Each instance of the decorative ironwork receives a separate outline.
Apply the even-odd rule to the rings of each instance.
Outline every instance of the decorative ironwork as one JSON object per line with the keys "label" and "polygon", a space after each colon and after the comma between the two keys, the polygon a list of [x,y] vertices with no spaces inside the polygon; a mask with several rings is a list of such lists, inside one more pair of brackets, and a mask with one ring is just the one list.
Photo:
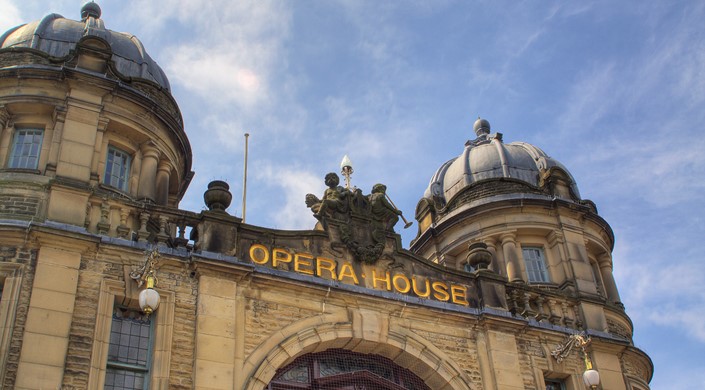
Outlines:
{"label": "decorative ironwork", "polygon": [[130,272],[130,277],[137,282],[139,289],[146,283],[148,277],[152,277],[154,281],[154,285],[156,285],[158,281],[155,275],[156,264],[160,256],[159,252],[157,247],[154,248],[145,252],[146,259],[144,264],[137,269]]}
{"label": "decorative ironwork", "polygon": [[553,351],[551,351],[551,355],[555,358],[558,363],[560,363],[568,357],[573,349],[573,348],[577,347],[581,349],[582,353],[587,357],[587,354],[585,348],[589,345],[591,341],[590,337],[583,334],[573,334],[565,341],[561,344],[555,347]]}

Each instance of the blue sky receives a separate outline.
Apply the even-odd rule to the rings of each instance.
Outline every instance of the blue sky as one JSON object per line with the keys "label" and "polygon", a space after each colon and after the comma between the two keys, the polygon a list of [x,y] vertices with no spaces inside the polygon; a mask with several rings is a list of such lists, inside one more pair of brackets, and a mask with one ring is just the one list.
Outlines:
{"label": "blue sky", "polygon": [[[705,265],[705,136],[705,1],[353,1],[99,0],[107,28],[135,33],[169,77],[192,143],[196,175],[180,207],[196,211],[203,209],[202,194],[211,179],[229,181],[235,200],[228,211],[240,216],[244,133],[251,133],[247,217],[248,223],[284,229],[309,229],[315,223],[304,203],[305,193],[322,194],[324,174],[335,170],[346,153],[356,165],[352,183],[368,193],[374,183],[385,183],[394,201],[410,218],[436,167],[461,153],[465,140],[473,138],[472,124],[479,114],[509,141],[525,141],[535,144],[568,167],[576,179],[583,197],[594,201],[616,234],[614,261],[618,287],[635,327],[635,343],[650,355],[656,367],[652,389],[705,389]],[[81,1],[0,0],[0,31],[53,12],[78,20]],[[415,227],[401,232],[406,246],[416,233]]]}

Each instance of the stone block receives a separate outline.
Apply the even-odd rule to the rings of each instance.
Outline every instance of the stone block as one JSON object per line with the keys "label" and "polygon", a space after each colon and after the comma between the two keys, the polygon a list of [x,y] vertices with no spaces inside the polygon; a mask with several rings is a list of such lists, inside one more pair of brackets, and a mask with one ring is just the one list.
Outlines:
{"label": "stone block", "polygon": [[15,384],[15,389],[19,390],[30,389],[54,389],[61,388],[61,384],[63,375],[63,367],[56,367],[30,363],[21,363],[18,369],[17,376],[17,380]]}
{"label": "stone block", "polygon": [[235,338],[235,322],[234,318],[228,318],[209,316],[202,315],[197,317],[197,332],[200,334],[205,334],[218,336],[231,338]]}
{"label": "stone block", "polygon": [[33,333],[27,331],[24,335],[20,364],[25,362],[30,363],[41,364],[49,366],[55,366],[63,368],[68,344],[68,338],[53,336],[45,334]]}
{"label": "stone block", "polygon": [[198,359],[196,359],[195,370],[195,387],[198,388],[225,389],[232,389],[233,385],[233,365],[231,364],[220,363]]}
{"label": "stone block", "polygon": [[198,311],[199,316],[202,315],[225,318],[232,318],[233,316],[235,304],[235,299],[229,299],[216,296],[202,294],[199,296]]}
{"label": "stone block", "polygon": [[196,337],[196,355],[197,359],[211,361],[221,363],[227,363],[232,364],[234,360],[235,339],[231,338],[222,337],[204,334],[198,334]]}
{"label": "stone block", "polygon": [[39,264],[37,268],[34,284],[34,288],[38,288],[71,294],[75,295],[78,277],[78,270],[63,267],[51,264]]}
{"label": "stone block", "polygon": [[59,337],[68,337],[72,319],[72,313],[68,313],[38,308],[31,308],[28,313],[25,330],[31,333],[42,334]]}
{"label": "stone block", "polygon": [[30,304],[30,308],[42,309],[46,309],[57,312],[72,314],[74,309],[75,297],[73,294],[43,289],[44,288],[35,288],[32,293]]}
{"label": "stone block", "polygon": [[234,299],[237,293],[237,283],[233,281],[203,275],[199,279],[199,294],[209,295],[219,297]]}

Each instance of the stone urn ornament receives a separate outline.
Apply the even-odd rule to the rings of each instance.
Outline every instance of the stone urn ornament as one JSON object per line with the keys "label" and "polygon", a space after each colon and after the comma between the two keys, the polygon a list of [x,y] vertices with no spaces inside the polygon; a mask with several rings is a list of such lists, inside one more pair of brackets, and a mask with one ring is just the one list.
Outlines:
{"label": "stone urn ornament", "polygon": [[224,181],[217,180],[209,182],[207,189],[204,194],[204,200],[206,205],[210,211],[217,211],[224,212],[230,204],[232,199],[232,195],[229,190],[229,185]]}
{"label": "stone urn ornament", "polygon": [[479,270],[488,269],[489,264],[491,264],[493,257],[492,253],[487,249],[487,244],[480,242],[469,245],[469,252],[466,257],[467,263],[471,265],[475,270]]}

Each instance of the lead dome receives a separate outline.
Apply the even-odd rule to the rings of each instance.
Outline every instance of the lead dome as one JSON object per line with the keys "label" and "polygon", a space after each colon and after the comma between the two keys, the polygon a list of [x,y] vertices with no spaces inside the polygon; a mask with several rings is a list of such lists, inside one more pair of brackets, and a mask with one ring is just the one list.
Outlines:
{"label": "lead dome", "polygon": [[[128,82],[145,80],[156,84],[161,88],[170,91],[169,81],[162,70],[146,51],[141,41],[132,34],[118,32],[107,29],[101,18],[101,8],[95,2],[88,2],[81,9],[81,20],[77,21],[65,18],[61,15],[54,13],[48,15],[40,20],[18,26],[7,31],[0,38],[0,49],[11,49],[19,51],[38,51],[47,55],[50,64],[71,64],[78,44],[90,42],[90,38],[96,38],[103,42],[90,45],[93,50],[104,51],[104,56],[112,62],[108,67],[116,78]],[[108,69],[94,69],[89,66],[87,69],[103,73]],[[22,63],[12,63],[9,65],[19,65]]]}
{"label": "lead dome", "polygon": [[576,181],[565,166],[538,147],[525,142],[504,143],[502,133],[490,133],[491,126],[488,120],[478,117],[473,126],[477,138],[466,142],[460,155],[441,165],[432,176],[422,198],[417,205],[416,218],[419,222],[420,235],[429,227],[457,218],[460,214],[470,212],[477,207],[505,201],[520,200],[552,201],[559,199],[564,202],[585,206],[597,210],[591,201],[581,199]]}

